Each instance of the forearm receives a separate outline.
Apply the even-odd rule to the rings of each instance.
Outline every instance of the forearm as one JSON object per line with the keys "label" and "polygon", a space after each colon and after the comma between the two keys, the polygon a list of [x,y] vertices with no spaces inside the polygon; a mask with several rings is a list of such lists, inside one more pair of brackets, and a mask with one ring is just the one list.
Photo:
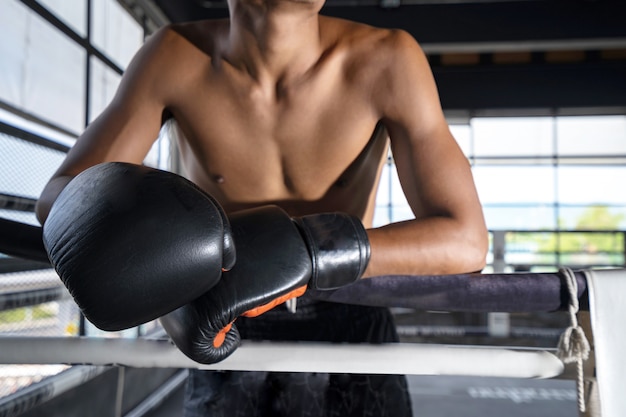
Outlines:
{"label": "forearm", "polygon": [[367,230],[371,245],[371,260],[363,277],[386,275],[438,275],[473,272],[481,270],[484,266],[488,245],[488,234],[482,222],[468,222],[464,223],[449,217],[431,217],[423,219],[394,223],[378,228]]}

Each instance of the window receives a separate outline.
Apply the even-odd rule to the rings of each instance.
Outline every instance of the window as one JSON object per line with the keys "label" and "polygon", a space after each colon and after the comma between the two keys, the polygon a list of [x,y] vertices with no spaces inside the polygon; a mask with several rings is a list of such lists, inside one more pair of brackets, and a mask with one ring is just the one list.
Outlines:
{"label": "window", "polygon": [[89,122],[93,121],[106,107],[112,100],[121,80],[121,75],[111,69],[96,57],[91,57],[91,67],[90,102],[90,109]]}
{"label": "window", "polygon": [[[87,19],[87,0],[39,0],[38,4],[9,0],[0,2],[0,133],[0,218],[38,225],[34,211],[35,203],[44,186],[63,160],[68,150],[85,127],[86,122],[94,119],[110,102],[121,80],[121,73],[143,41],[144,29],[114,0],[91,0],[92,19]],[[75,335],[86,330],[81,327],[77,306],[71,300],[57,295],[51,303],[13,308],[8,303],[0,312],[0,323],[5,331],[52,336]],[[43,269],[41,264],[13,258],[0,253],[0,279],[3,292],[20,295],[23,290],[45,291],[61,283],[52,269]],[[146,159],[147,164],[167,169],[170,165],[169,150],[170,142],[165,138],[157,142]],[[138,335],[138,328],[119,335]],[[155,27],[146,16],[145,25]]]}
{"label": "window", "polygon": [[84,37],[86,36],[87,22],[86,20],[87,0],[36,0],[65,23],[72,28],[75,32]]}
{"label": "window", "polygon": [[519,157],[523,158],[538,157],[551,157],[553,153],[553,120],[549,118],[476,118],[471,121],[471,128],[473,132],[474,147],[472,156],[479,157],[492,157],[496,158],[509,157]]}
{"label": "window", "polygon": [[391,154],[390,154],[383,168],[377,194],[376,207],[374,221],[374,226],[379,226],[384,224],[415,218],[407,202],[403,192]]}
{"label": "window", "polygon": [[0,100],[21,111],[33,115],[67,130],[77,133],[81,131],[84,125],[85,67],[86,53],[83,49],[56,29],[49,23],[21,3],[13,1],[9,2],[0,2],[0,25],[2,32],[0,39],[0,53],[3,58],[0,62]]}
{"label": "window", "polygon": [[[490,117],[472,118],[468,124],[451,125],[451,130],[462,150],[471,162],[473,174],[488,226],[492,233],[505,233],[505,238],[497,240],[505,242],[505,261],[511,268],[527,269],[562,266],[624,265],[624,231],[626,227],[626,193],[621,191],[621,184],[626,183],[626,116],[616,116],[536,117]],[[376,226],[410,217],[411,212],[403,196],[391,156],[382,177],[377,197]],[[488,259],[493,260],[493,252]]]}
{"label": "window", "polygon": [[94,45],[102,51],[122,68],[126,68],[131,59],[142,44],[144,32],[140,25],[114,0],[92,0],[92,20],[93,24],[92,33],[92,41]]}

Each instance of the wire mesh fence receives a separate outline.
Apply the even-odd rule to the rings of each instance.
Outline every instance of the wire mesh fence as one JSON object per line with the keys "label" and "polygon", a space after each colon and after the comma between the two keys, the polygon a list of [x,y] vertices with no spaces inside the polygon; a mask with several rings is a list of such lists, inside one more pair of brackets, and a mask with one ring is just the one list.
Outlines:
{"label": "wire mesh fence", "polygon": [[[45,264],[0,253],[0,336],[37,336],[42,350],[46,350],[46,337],[68,337],[87,336],[110,337],[138,337],[159,330],[158,322],[153,322],[121,332],[102,332],[83,319],[79,309],[53,269]],[[0,123],[0,218],[29,225],[39,226],[35,213],[36,202],[45,185],[65,158],[67,147],[28,132]],[[72,368],[66,365],[0,365],[0,404],[5,399],[9,400],[22,391],[26,392],[40,382]],[[165,128],[164,134],[156,141],[145,162],[149,166],[166,169],[170,166],[170,141]],[[1,230],[3,240],[19,239],[21,236],[6,236],[7,231]]]}

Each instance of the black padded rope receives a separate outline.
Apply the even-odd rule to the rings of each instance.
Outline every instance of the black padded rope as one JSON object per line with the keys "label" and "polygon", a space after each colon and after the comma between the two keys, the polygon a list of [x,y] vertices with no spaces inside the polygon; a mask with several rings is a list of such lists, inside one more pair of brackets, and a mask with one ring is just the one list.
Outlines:
{"label": "black padded rope", "polygon": [[[374,306],[402,307],[426,310],[460,312],[548,312],[567,309],[569,298],[565,278],[558,273],[510,273],[508,274],[469,274],[426,276],[385,276],[362,279],[349,286],[331,291],[308,291],[312,297],[319,300]],[[575,272],[578,285],[579,308],[588,310],[588,297],[586,280],[582,272]]]}
{"label": "black padded rope", "polygon": [[[565,278],[558,273],[510,273],[508,274],[468,274],[425,276],[384,276],[362,279],[348,286],[335,290],[326,291],[308,290],[307,295],[316,299],[333,302],[375,306],[402,307],[426,310],[461,312],[547,312],[567,309],[569,298]],[[0,252],[33,260],[49,262],[43,245],[41,228],[0,218]],[[581,309],[588,309],[587,284],[583,272],[575,272],[578,285],[578,296]]]}
{"label": "black padded rope", "polygon": [[40,227],[0,218],[0,253],[41,262],[50,263],[42,241],[42,228]]}
{"label": "black padded rope", "polygon": [[24,307],[34,306],[49,302],[62,300],[70,296],[67,290],[61,285],[57,286],[25,291],[7,292],[9,293],[0,292],[0,311],[9,310]]}

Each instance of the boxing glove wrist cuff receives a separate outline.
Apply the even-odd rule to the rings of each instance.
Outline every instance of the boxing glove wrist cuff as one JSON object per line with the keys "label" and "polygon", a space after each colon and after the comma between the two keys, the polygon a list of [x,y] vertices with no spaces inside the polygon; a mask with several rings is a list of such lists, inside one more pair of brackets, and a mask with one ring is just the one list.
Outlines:
{"label": "boxing glove wrist cuff", "polygon": [[309,282],[309,288],[320,290],[332,290],[350,284],[359,279],[364,273],[370,258],[370,243],[365,229],[360,220],[355,217],[342,213],[326,213],[306,216],[294,220],[299,228],[310,254],[312,262],[312,276]]}

